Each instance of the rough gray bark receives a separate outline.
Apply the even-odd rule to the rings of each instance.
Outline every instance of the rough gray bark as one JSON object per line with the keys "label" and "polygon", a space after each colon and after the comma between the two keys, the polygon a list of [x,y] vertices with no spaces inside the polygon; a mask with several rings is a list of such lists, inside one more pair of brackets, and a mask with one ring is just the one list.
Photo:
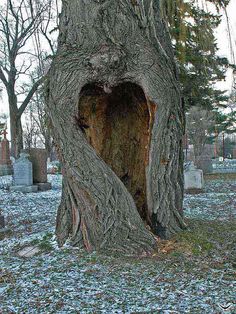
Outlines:
{"label": "rough gray bark", "polygon": [[[141,187],[147,191],[137,191],[145,196],[146,208],[146,220],[154,233],[162,237],[167,237],[185,227],[182,214],[183,187],[182,164],[183,164],[182,143],[184,124],[183,111],[170,40],[165,24],[160,15],[159,2],[122,0],[97,1],[93,0],[71,0],[63,2],[60,25],[59,46],[51,68],[46,89],[47,109],[50,116],[55,140],[60,158],[64,166],[64,177],[62,201],[58,211],[56,232],[60,246],[69,238],[76,244],[84,246],[89,250],[111,249],[134,253],[152,251],[156,245],[155,238],[145,226],[138,213],[132,186],[138,177],[137,169],[127,165],[123,156],[127,153],[127,158],[131,157],[129,148],[125,151],[122,145],[128,138],[113,139],[112,134],[116,127],[116,123],[123,125],[124,115],[118,113],[117,106],[122,102],[128,117],[140,114],[147,116],[147,109],[150,117],[141,119],[140,128],[147,124],[146,134],[139,133],[138,122],[133,124],[127,119],[129,129],[126,133],[131,145],[141,145],[131,142],[130,134],[138,134],[134,139],[145,140],[147,145],[142,145],[143,156],[145,184]],[[105,152],[108,145],[102,132],[108,135],[111,146],[122,156],[115,161],[109,159],[109,154]],[[110,106],[114,106],[117,115],[111,124],[112,113],[108,114]],[[118,171],[119,159],[126,171],[122,177]],[[140,95],[140,90],[135,94],[129,89],[130,83],[136,89],[141,90],[144,96]],[[132,172],[131,185],[123,180],[128,178]],[[124,88],[125,100],[121,102],[121,92]],[[128,104],[129,100],[133,106],[133,112]],[[112,130],[106,131],[106,125],[110,126]],[[135,156],[135,163],[142,164]],[[141,111],[135,111],[135,103]]]}

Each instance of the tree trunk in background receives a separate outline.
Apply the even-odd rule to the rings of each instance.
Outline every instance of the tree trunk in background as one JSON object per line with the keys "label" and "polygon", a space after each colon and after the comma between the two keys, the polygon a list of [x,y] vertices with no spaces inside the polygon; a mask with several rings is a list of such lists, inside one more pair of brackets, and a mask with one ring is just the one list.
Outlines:
{"label": "tree trunk in background", "polygon": [[[150,0],[138,1],[125,0],[115,1],[72,0],[63,2],[60,26],[59,47],[51,68],[46,88],[47,110],[51,119],[54,138],[64,169],[63,194],[57,217],[57,225],[56,232],[59,244],[63,245],[68,238],[76,245],[84,247],[88,250],[114,250],[133,254],[154,251],[156,244],[155,238],[149,230],[164,238],[168,237],[184,228],[182,213],[183,189],[183,163],[182,140],[184,125],[184,116],[170,39],[164,22],[161,18],[159,4]],[[151,227],[146,229],[145,223]]]}
{"label": "tree trunk in background", "polygon": [[16,117],[14,116],[12,117],[10,113],[11,136],[11,155],[16,158],[20,156],[19,155],[21,151],[23,148],[23,133],[22,128],[21,119],[14,118]]}
{"label": "tree trunk in background", "polygon": [[13,92],[10,92],[8,95],[9,102],[10,120],[11,143],[11,156],[17,158],[23,148],[23,133],[21,119],[18,114],[17,102],[16,97],[15,97]]}

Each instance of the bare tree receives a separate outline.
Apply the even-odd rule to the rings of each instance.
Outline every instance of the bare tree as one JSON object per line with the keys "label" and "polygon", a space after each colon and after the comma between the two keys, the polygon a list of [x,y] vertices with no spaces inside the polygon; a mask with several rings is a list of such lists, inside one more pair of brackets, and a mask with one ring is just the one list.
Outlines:
{"label": "bare tree", "polygon": [[43,88],[40,87],[36,92],[33,97],[30,103],[25,112],[25,116],[26,122],[24,128],[24,137],[25,145],[29,148],[31,147],[44,146],[47,151],[49,157],[51,156],[53,147],[53,143],[51,131],[48,121],[48,117],[45,111],[45,107],[43,93]]}
{"label": "bare tree", "polygon": [[27,149],[34,148],[38,147],[38,143],[40,139],[40,131],[37,124],[36,123],[34,118],[34,114],[30,105],[30,106],[25,110],[30,112],[26,115],[26,120],[23,127],[23,133],[24,147]]}
{"label": "bare tree", "polygon": [[212,130],[216,122],[215,123],[215,118],[214,113],[208,110],[205,110],[198,107],[192,107],[188,112],[186,116],[187,126],[187,133],[188,137],[190,140],[191,144],[193,144],[195,162],[196,160],[196,163],[203,153],[206,144]]}
{"label": "bare tree", "polygon": [[[38,55],[30,47],[30,43],[36,31],[43,28],[43,24],[48,17],[48,11],[52,1],[42,1],[23,0],[19,1],[13,0],[6,0],[4,5],[0,6],[0,78],[6,89],[8,97],[11,131],[11,151],[12,155],[17,156],[22,148],[23,143],[21,117],[37,89],[41,85],[44,80],[44,76],[42,76],[42,71],[35,71],[35,66],[37,62]],[[34,72],[33,84],[23,84],[23,81],[27,81],[27,77]],[[47,28],[43,30],[48,31]]]}

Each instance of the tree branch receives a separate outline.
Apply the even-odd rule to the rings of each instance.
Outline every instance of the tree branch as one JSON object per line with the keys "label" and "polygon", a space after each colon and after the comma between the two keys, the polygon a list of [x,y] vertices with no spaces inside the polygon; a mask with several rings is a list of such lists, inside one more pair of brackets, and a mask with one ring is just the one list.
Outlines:
{"label": "tree branch", "polygon": [[0,78],[3,83],[4,84],[7,89],[8,87],[8,82],[5,76],[1,66],[0,67]]}
{"label": "tree branch", "polygon": [[22,117],[21,116],[29,103],[32,98],[34,94],[37,90],[40,85],[44,82],[45,78],[45,76],[43,76],[43,77],[39,79],[39,80],[35,82],[25,99],[22,104],[18,110],[18,117]]}

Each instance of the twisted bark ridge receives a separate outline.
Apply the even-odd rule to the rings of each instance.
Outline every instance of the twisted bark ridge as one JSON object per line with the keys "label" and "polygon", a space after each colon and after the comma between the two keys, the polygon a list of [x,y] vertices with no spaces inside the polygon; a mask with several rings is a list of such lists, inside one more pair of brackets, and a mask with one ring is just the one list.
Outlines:
{"label": "twisted bark ridge", "polygon": [[[182,213],[183,187],[182,166],[182,138],[184,126],[183,111],[170,40],[165,24],[161,17],[159,2],[150,0],[72,0],[68,1],[64,0],[60,24],[59,47],[50,71],[46,91],[47,106],[59,155],[64,167],[63,191],[61,203],[58,211],[56,232],[59,244],[63,245],[69,237],[74,245],[83,246],[88,250],[114,250],[127,253],[152,252],[156,246],[155,234],[165,238],[184,228]],[[144,224],[149,224],[150,228],[146,228]]]}

